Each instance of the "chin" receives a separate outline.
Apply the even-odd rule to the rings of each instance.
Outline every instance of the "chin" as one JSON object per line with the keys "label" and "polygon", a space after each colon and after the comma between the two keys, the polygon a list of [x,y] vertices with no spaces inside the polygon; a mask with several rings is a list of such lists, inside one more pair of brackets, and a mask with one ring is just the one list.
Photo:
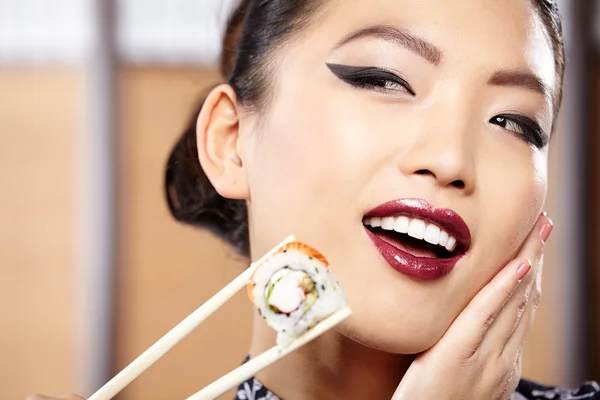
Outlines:
{"label": "chin", "polygon": [[412,325],[412,328],[408,328],[405,324],[397,324],[397,327],[391,326],[379,326],[362,321],[359,316],[355,314],[348,320],[342,323],[337,330],[341,334],[347,338],[363,346],[386,353],[411,355],[420,353],[426,351],[438,342],[442,336],[444,332],[439,332],[426,327],[421,324]]}

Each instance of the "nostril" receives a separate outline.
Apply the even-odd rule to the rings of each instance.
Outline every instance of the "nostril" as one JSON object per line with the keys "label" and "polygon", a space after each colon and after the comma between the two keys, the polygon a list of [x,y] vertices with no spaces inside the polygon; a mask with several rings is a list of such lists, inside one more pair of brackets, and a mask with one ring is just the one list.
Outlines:
{"label": "nostril", "polygon": [[457,181],[453,181],[451,185],[455,187],[456,188],[460,189],[464,189],[465,188],[465,184],[464,181],[460,180],[455,180]]}
{"label": "nostril", "polygon": [[[422,169],[414,172],[415,175],[429,176],[433,177],[435,179],[441,178],[442,177],[435,174],[435,173],[430,170],[426,169]],[[462,180],[454,180],[448,185],[461,190],[464,190],[466,185],[464,181]]]}
{"label": "nostril", "polygon": [[435,174],[432,174],[434,173],[428,170],[424,169],[423,170],[419,170],[415,172],[415,174],[422,175],[431,175],[435,177]]}

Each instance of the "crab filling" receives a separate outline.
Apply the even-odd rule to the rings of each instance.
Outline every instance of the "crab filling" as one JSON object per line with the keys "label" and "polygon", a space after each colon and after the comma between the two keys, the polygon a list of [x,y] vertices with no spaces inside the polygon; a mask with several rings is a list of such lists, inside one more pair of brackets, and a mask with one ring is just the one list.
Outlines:
{"label": "crab filling", "polygon": [[304,311],[308,310],[314,303],[318,296],[317,290],[314,282],[306,272],[293,269],[286,267],[273,274],[266,288],[266,302],[269,308],[274,312],[278,314],[290,314],[304,306]]}

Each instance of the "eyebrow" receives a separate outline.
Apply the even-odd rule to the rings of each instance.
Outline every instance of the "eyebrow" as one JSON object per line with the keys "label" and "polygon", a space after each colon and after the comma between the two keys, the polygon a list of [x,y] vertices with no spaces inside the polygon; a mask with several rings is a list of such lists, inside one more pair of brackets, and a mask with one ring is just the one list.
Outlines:
{"label": "eyebrow", "polygon": [[[443,52],[437,47],[424,39],[417,36],[408,30],[388,25],[371,25],[350,33],[343,37],[334,47],[336,49],[349,43],[356,40],[367,37],[372,37],[392,42],[405,48],[420,56],[432,64],[437,66],[442,62],[443,56]],[[552,91],[549,86],[545,84],[541,78],[531,72],[507,70],[500,70],[493,74],[488,81],[489,85],[497,86],[518,87],[537,92],[538,93],[553,101],[553,96]]]}
{"label": "eyebrow", "polygon": [[533,73],[522,71],[500,70],[492,75],[488,82],[489,85],[500,86],[507,86],[518,87],[537,92],[538,93],[546,97],[552,101],[553,97],[550,87],[544,83],[542,79]]}
{"label": "eyebrow", "polygon": [[420,56],[432,64],[437,66],[441,63],[443,56],[442,51],[432,44],[408,31],[408,30],[386,25],[372,25],[350,33],[343,37],[335,46],[336,49],[352,41],[362,38],[371,37],[393,42],[407,49]]}

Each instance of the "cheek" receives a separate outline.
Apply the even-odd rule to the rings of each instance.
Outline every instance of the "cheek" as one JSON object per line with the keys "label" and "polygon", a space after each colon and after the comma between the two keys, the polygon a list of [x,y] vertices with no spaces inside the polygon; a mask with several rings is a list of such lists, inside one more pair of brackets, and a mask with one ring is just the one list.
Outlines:
{"label": "cheek", "polygon": [[[543,209],[547,191],[547,150],[539,151],[522,147],[518,152],[503,152],[503,158],[489,160],[483,168],[487,178],[481,180],[482,219],[478,224],[478,231],[477,240],[481,242],[479,245],[475,244],[485,257],[481,262],[489,267],[485,273],[488,279],[515,256],[533,227]],[[482,217],[487,215],[485,222]]]}
{"label": "cheek", "polygon": [[[260,242],[265,232],[270,232],[269,242],[277,241],[274,236],[290,234],[285,229],[294,229],[294,234],[329,247],[315,236],[320,229],[314,229],[315,225],[326,229],[329,235],[347,230],[354,220],[361,191],[373,177],[377,162],[373,156],[377,151],[372,139],[373,124],[366,115],[347,117],[348,105],[337,102],[335,98],[314,94],[307,88],[299,93],[291,87],[285,90],[285,96],[278,97],[251,136],[249,156],[246,165],[251,193],[251,220]],[[272,228],[275,220],[279,229],[275,233]]]}
{"label": "cheek", "polygon": [[[524,158],[524,163],[521,168],[516,168],[512,170],[515,183],[512,190],[509,191],[507,197],[511,206],[510,219],[512,227],[506,224],[504,230],[509,237],[507,247],[516,252],[530,232],[542,211],[546,199],[547,189],[547,153],[536,151],[531,157]],[[512,229],[512,235],[509,233]]]}
{"label": "cheek", "polygon": [[492,146],[479,154],[486,155],[485,159],[478,160],[477,190],[473,200],[473,206],[477,216],[471,221],[473,239],[472,250],[459,264],[458,273],[453,276],[447,292],[448,297],[447,307],[439,321],[449,324],[467,305],[472,298],[503,268],[515,257],[542,212],[547,192],[547,152],[530,149],[519,144],[503,142],[501,148],[496,137]]}

